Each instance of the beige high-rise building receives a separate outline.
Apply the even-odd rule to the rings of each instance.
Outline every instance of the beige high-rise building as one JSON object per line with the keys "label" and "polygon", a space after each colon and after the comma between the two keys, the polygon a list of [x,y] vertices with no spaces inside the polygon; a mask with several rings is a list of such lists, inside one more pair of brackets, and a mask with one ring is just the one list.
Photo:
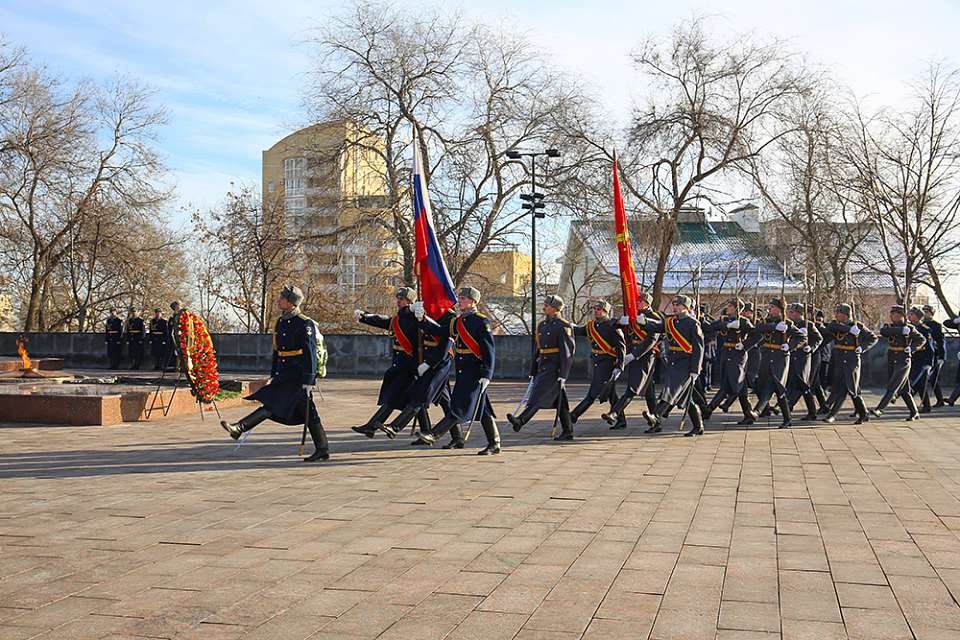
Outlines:
{"label": "beige high-rise building", "polygon": [[530,291],[531,259],[529,255],[519,252],[515,246],[503,249],[486,251],[480,254],[469,270],[468,279],[484,292],[484,296],[499,297],[507,297],[528,296]]}
{"label": "beige high-rise building", "polygon": [[386,213],[385,167],[381,154],[382,141],[350,121],[334,121],[313,125],[287,135],[262,154],[262,189],[265,211],[280,211],[288,222],[291,234],[304,238],[296,270],[307,295],[307,311],[325,330],[355,328],[351,315],[353,308],[379,308],[389,303],[389,295],[402,272],[402,259],[398,245],[374,221]]}

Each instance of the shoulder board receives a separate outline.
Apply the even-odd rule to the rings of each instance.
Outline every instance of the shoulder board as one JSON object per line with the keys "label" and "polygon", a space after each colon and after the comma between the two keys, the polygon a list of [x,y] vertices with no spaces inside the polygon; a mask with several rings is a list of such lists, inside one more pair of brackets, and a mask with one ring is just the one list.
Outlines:
{"label": "shoulder board", "polygon": [[487,316],[484,314],[479,312],[475,312],[474,316],[475,315],[479,318],[485,319]]}

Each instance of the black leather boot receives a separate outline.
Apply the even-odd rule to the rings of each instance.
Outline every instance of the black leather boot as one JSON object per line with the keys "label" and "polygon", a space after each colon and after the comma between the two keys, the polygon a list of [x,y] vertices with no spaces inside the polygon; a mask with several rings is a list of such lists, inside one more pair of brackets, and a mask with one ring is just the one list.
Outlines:
{"label": "black leather boot", "polygon": [[739,426],[753,425],[759,416],[752,410],[749,400],[748,391],[744,386],[737,398],[739,402],[744,418],[736,424]]}
{"label": "black leather boot", "polygon": [[554,438],[555,441],[568,441],[574,439],[573,426],[569,409],[564,397],[559,398],[558,415],[558,421],[561,427],[561,433]]}
{"label": "black leather boot", "polygon": [[662,401],[658,403],[656,410],[652,413],[648,410],[643,412],[642,414],[648,425],[648,429],[643,432],[649,434],[662,432],[661,420],[661,416],[669,410],[669,405],[665,402]]}
{"label": "black leather boot", "polygon": [[481,425],[487,440],[487,447],[479,451],[477,455],[495,455],[501,452],[499,432],[494,417],[485,411],[480,420]]}
{"label": "black leather boot", "polygon": [[807,409],[807,414],[801,419],[807,421],[817,421],[817,409],[813,394],[813,393],[809,391],[803,394],[803,398]]}
{"label": "black leather boot", "polygon": [[711,401],[704,409],[702,412],[702,416],[703,420],[708,421],[713,413],[723,402],[727,398],[723,392],[718,392]]}
{"label": "black leather boot", "polygon": [[590,407],[594,403],[595,399],[589,395],[583,398],[570,413],[571,422],[575,424],[578,420]]}
{"label": "black leather boot", "polygon": [[421,432],[419,438],[428,444],[432,445],[440,437],[449,431],[458,424],[457,419],[451,416],[444,416],[434,427],[430,432]]}
{"label": "black leather boot", "polygon": [[778,428],[783,429],[792,427],[791,413],[789,403],[784,395],[778,396],[778,404],[782,417],[782,421]]}
{"label": "black leather boot", "polygon": [[383,424],[392,412],[392,409],[386,405],[381,405],[367,423],[363,425],[351,427],[352,430],[369,438],[373,438],[378,428],[377,424]]}
{"label": "black leather boot", "polygon": [[852,399],[857,417],[853,424],[859,425],[869,421],[869,415],[862,397],[858,396]]}
{"label": "black leather boot", "polygon": [[270,412],[262,406],[235,423],[229,423],[223,419],[220,423],[221,427],[229,433],[231,437],[235,440],[239,439],[243,433],[249,431],[262,422],[270,417]]}
{"label": "black leather boot", "polygon": [[376,423],[375,427],[383,432],[391,439],[395,438],[397,434],[403,431],[412,420],[416,417],[419,412],[419,407],[408,407],[402,410],[394,420],[388,425],[381,423]]}
{"label": "black leather boot", "polygon": [[915,400],[907,385],[901,392],[901,396],[905,404],[909,411],[908,421],[914,421],[919,419],[919,414]]}
{"label": "black leather boot", "polygon": [[618,398],[614,405],[610,408],[608,412],[602,414],[601,418],[610,425],[615,425],[618,420],[618,415],[623,413],[635,396],[635,394],[628,388],[621,397]]}
{"label": "black leather boot", "polygon": [[314,453],[303,461],[308,462],[324,461],[329,459],[329,451],[327,438],[320,418],[316,410],[315,406],[311,406],[308,420],[307,427],[315,447]]}
{"label": "black leather boot", "polygon": [[695,404],[691,403],[688,409],[688,415],[691,421],[691,429],[683,434],[686,437],[693,437],[701,435],[704,433],[703,422],[700,407]]}
{"label": "black leather boot", "polygon": [[522,428],[536,413],[539,409],[539,407],[531,406],[526,406],[518,416],[514,416],[508,413],[507,415],[507,419],[511,424],[515,432],[519,432]]}

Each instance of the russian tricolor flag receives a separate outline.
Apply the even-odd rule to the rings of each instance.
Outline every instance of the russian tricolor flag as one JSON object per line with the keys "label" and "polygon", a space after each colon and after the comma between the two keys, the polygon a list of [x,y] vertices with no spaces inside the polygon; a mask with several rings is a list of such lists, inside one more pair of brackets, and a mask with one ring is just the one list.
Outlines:
{"label": "russian tricolor flag", "polygon": [[412,175],[412,194],[415,229],[415,271],[419,279],[420,287],[420,295],[426,314],[435,319],[439,318],[457,302],[457,296],[452,281],[443,258],[435,232],[427,189],[417,133],[413,133],[414,161]]}

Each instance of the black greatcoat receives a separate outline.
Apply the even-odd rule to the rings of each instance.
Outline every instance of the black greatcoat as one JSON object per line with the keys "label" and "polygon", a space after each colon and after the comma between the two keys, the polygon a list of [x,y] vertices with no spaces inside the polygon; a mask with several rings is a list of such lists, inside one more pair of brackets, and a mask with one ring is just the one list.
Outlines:
{"label": "black greatcoat", "polygon": [[690,386],[692,373],[699,375],[703,363],[704,339],[699,320],[685,313],[666,317],[664,324],[664,335],[666,339],[666,378],[661,400],[673,406],[677,405]]}
{"label": "black greatcoat", "polygon": [[[888,374],[889,378],[886,393],[890,398],[895,397],[904,387],[908,387],[908,381],[911,365],[913,352],[917,352],[924,347],[926,341],[922,334],[910,323],[887,323],[879,331],[880,335],[888,341],[887,356]],[[911,353],[906,353],[906,347],[910,347]]]}
{"label": "black greatcoat", "polygon": [[[492,381],[495,363],[495,345],[489,320],[485,315],[471,310],[440,324],[426,317],[421,322],[421,327],[428,333],[443,340],[452,339],[454,343],[454,352],[456,377],[450,403],[450,415],[459,423],[468,422],[472,419],[480,420],[485,414],[496,417],[488,393],[484,395],[483,409],[478,410],[481,377]],[[475,353],[474,349],[479,349],[479,356]]]}
{"label": "black greatcoat", "polygon": [[117,317],[115,318],[108,318],[106,322],[105,333],[105,340],[108,357],[111,362],[111,366],[116,366],[120,359],[122,354],[123,328],[123,323],[121,319]]}
{"label": "black greatcoat", "polygon": [[571,330],[563,320],[556,316],[546,318],[539,323],[536,336],[537,354],[532,364],[531,373],[534,378],[527,407],[548,408],[556,406],[561,390],[559,379],[566,379],[572,366],[575,347],[575,342]]}
{"label": "black greatcoat", "polygon": [[168,331],[167,320],[162,318],[152,318],[149,325],[150,343],[152,356],[159,359],[164,357],[166,353],[168,336]]}
{"label": "black greatcoat", "polygon": [[591,346],[591,383],[587,395],[601,402],[607,401],[609,393],[604,393],[605,388],[613,373],[614,369],[623,369],[623,361],[625,353],[625,340],[617,320],[610,319],[598,320],[589,320],[585,325],[570,324],[574,335],[586,336]]}
{"label": "black greatcoat", "polygon": [[[836,320],[827,324],[824,339],[833,342],[833,348],[831,357],[833,370],[831,384],[832,392],[842,397],[844,392],[854,398],[859,398],[860,392],[861,354],[856,351],[857,347],[861,347],[861,352],[866,352],[876,344],[878,340],[877,336],[861,323],[841,323]],[[855,325],[859,327],[861,332],[857,335],[853,335],[849,330]]]}
{"label": "black greatcoat", "polygon": [[[823,341],[822,335],[814,322],[802,319],[794,324],[806,339],[805,347],[791,351],[787,387],[793,402],[811,389],[811,382],[813,374],[813,354],[820,346]],[[810,351],[805,350],[808,346]],[[817,364],[819,368],[819,359]]]}
{"label": "black greatcoat", "polygon": [[[779,398],[785,394],[790,365],[788,353],[782,350],[782,344],[788,344],[790,351],[802,347],[807,339],[790,320],[779,316],[768,316],[764,322],[756,326],[747,341],[746,348],[758,348],[760,355],[760,366],[755,390],[763,406],[775,393]],[[786,329],[780,332],[776,328],[781,322],[786,324]]]}
{"label": "black greatcoat", "polygon": [[648,308],[639,313],[644,316],[644,324],[624,328],[627,342],[627,352],[634,358],[626,368],[628,390],[635,395],[642,395],[652,383],[658,352],[658,346],[663,328],[663,316],[659,313]]}
{"label": "black greatcoat", "polygon": [[371,314],[365,314],[360,318],[360,322],[381,329],[390,330],[392,337],[392,363],[384,374],[378,399],[378,405],[401,411],[408,403],[408,393],[415,380],[418,366],[417,347],[418,331],[416,318],[409,307],[402,307],[394,317]]}
{"label": "black greatcoat", "polygon": [[298,425],[306,421],[310,405],[309,398],[302,386],[316,384],[317,358],[316,327],[311,319],[299,313],[282,314],[277,321],[273,336],[273,354],[271,370],[271,382],[246,398],[260,402],[270,413],[270,419],[283,424]]}
{"label": "black greatcoat", "polygon": [[[411,386],[408,392],[409,400],[407,406],[412,407],[422,407],[440,403],[442,399],[450,400],[449,376],[453,366],[453,358],[451,344],[451,340],[448,336],[438,337],[428,333],[423,337],[424,349],[424,362],[430,366]],[[455,316],[454,311],[448,311],[439,319],[438,324],[442,326],[448,324]]]}
{"label": "black greatcoat", "polygon": [[[743,349],[743,343],[754,327],[751,321],[743,316],[724,316],[710,324],[709,330],[716,333],[719,352],[720,375],[719,380],[719,392],[727,396],[738,396],[746,381],[746,365],[749,352]],[[727,327],[732,322],[738,322],[740,326],[732,327]],[[737,349],[738,344],[741,348]]]}
{"label": "black greatcoat", "polygon": [[135,365],[141,361],[145,350],[145,324],[143,319],[139,317],[132,317],[127,319],[126,326],[126,337],[128,344],[128,352]]}

